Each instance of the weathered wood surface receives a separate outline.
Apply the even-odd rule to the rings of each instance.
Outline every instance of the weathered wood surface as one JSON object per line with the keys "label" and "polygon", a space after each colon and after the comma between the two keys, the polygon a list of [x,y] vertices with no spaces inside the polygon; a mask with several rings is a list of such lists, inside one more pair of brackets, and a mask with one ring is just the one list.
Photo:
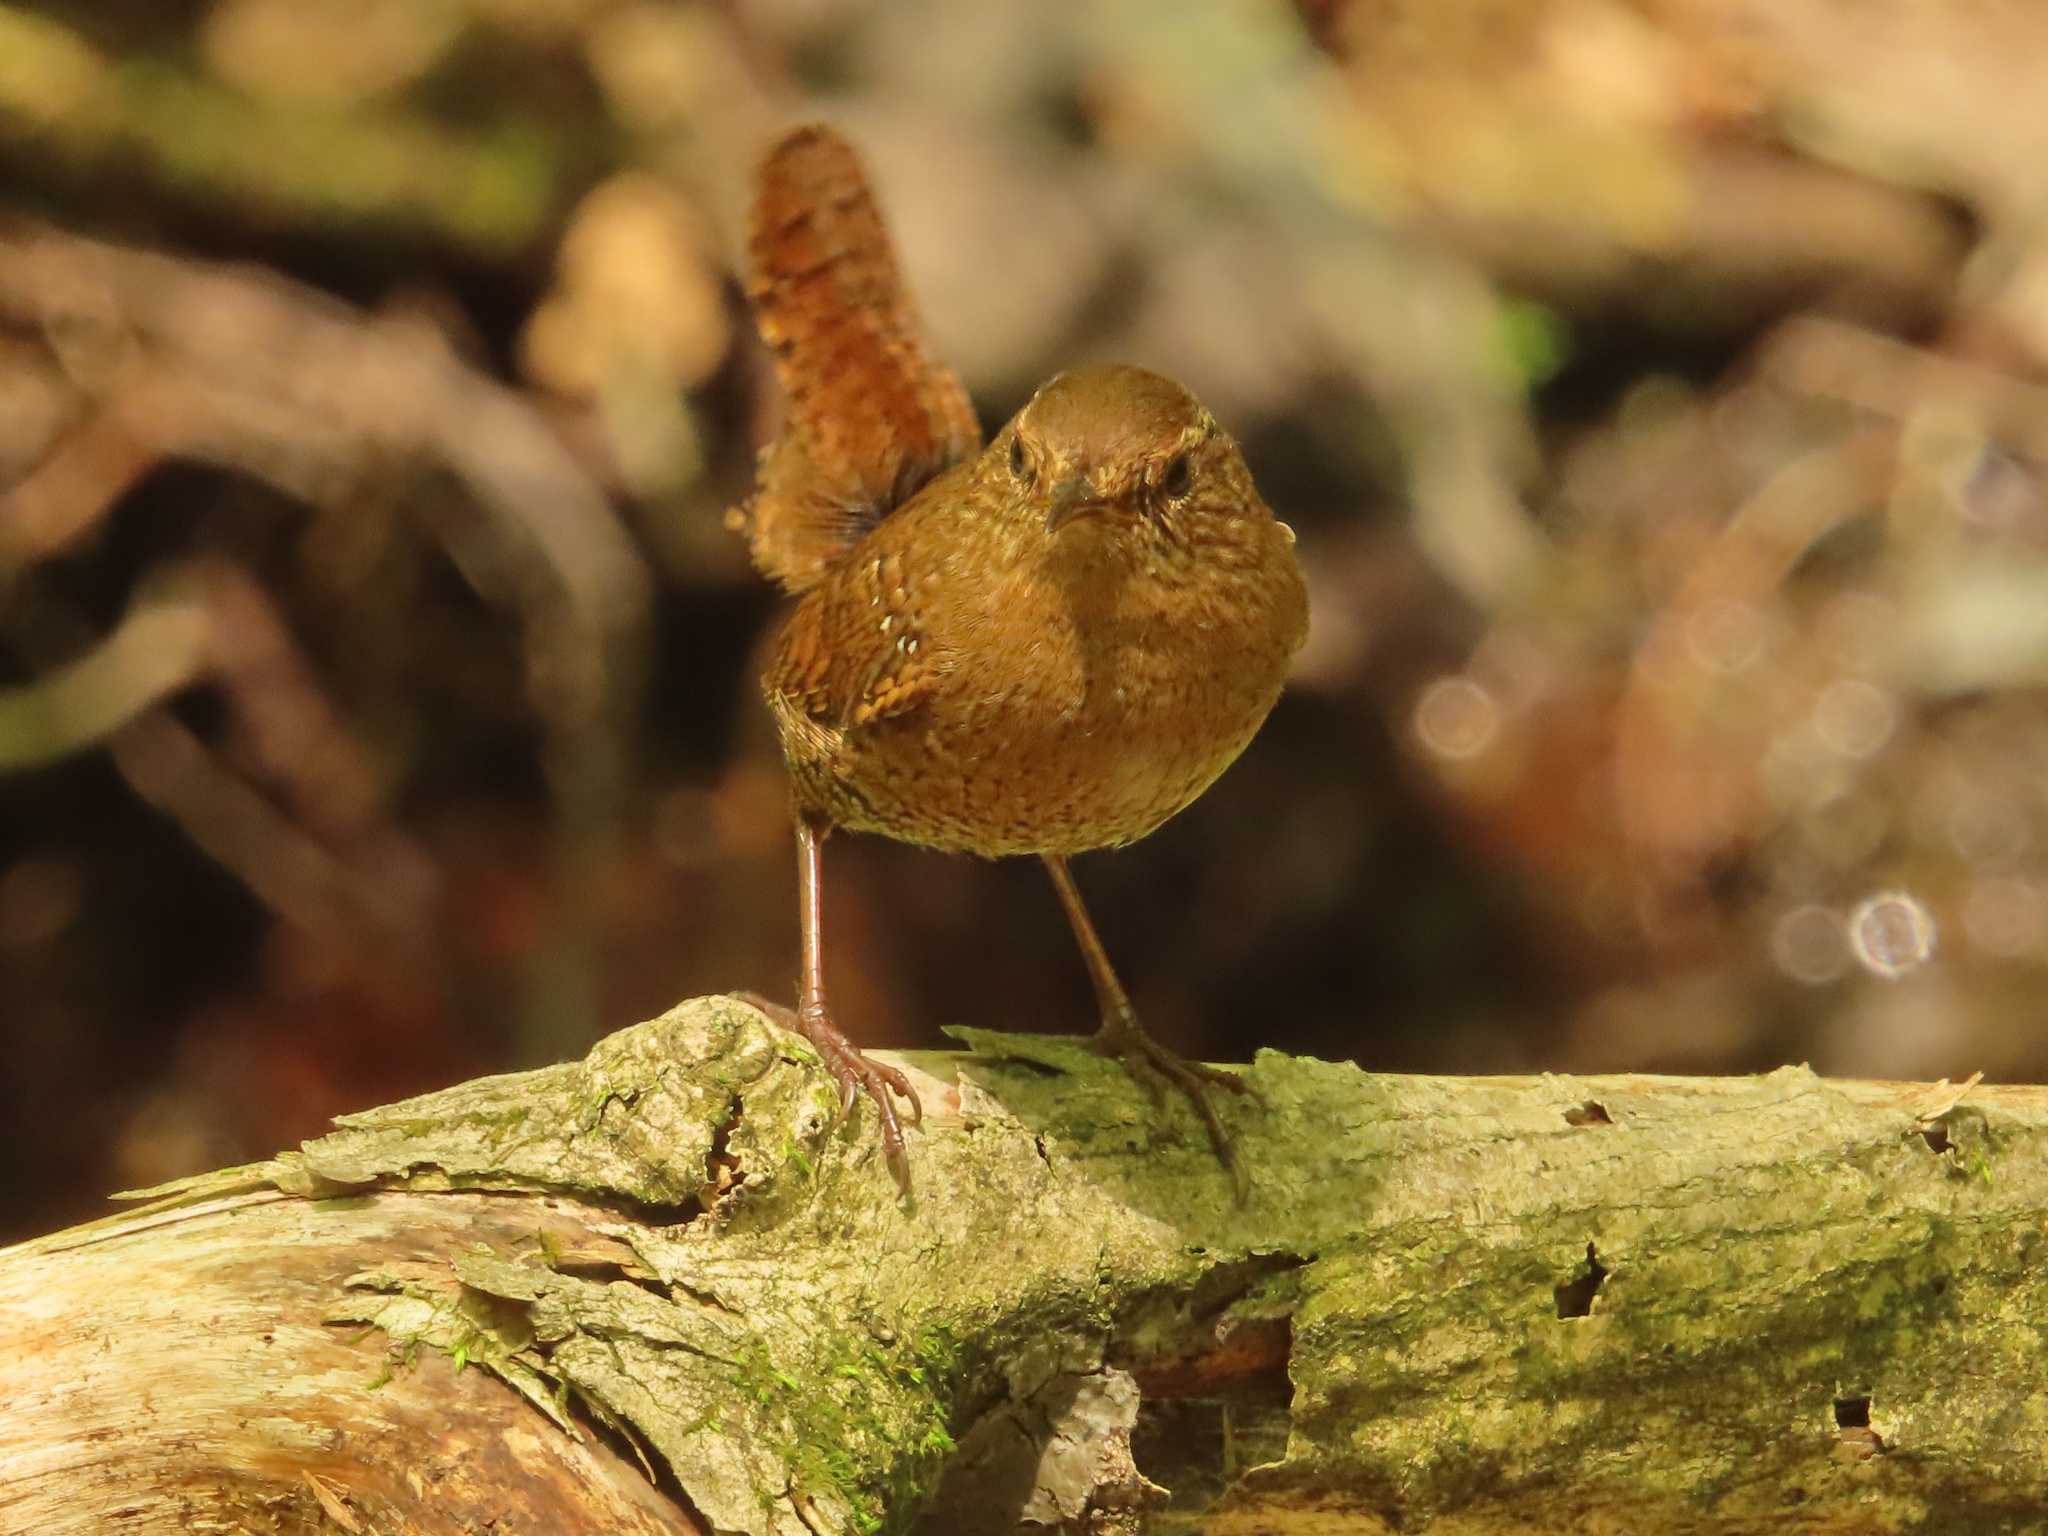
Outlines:
{"label": "weathered wood surface", "polygon": [[269,1163],[189,1180],[136,1210],[0,1253],[0,1533],[761,1531],[793,1536],[911,1524],[953,1533],[1037,1526],[1299,1532],[1968,1532],[2037,1530],[2048,1506],[2048,1393],[2042,1382],[2048,1090],[1827,1083],[1798,1068],[1755,1078],[1412,1079],[1266,1054],[1249,1070],[1259,1096],[1232,1107],[1255,1183],[1241,1207],[1183,1105],[1160,1105],[1075,1040],[960,1034],[968,1052],[910,1056],[928,1112],[912,1143],[917,1199],[899,1205],[865,1119],[834,1125],[835,1093],[807,1050],[736,1001],[704,998],[601,1042],[582,1064],[480,1081],[372,1113]]}

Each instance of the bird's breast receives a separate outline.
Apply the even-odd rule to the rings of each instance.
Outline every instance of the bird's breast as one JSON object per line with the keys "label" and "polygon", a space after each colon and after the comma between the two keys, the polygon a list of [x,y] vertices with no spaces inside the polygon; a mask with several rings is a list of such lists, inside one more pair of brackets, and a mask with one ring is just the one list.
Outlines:
{"label": "bird's breast", "polygon": [[935,617],[932,640],[942,660],[942,680],[910,715],[849,732],[833,767],[843,799],[834,814],[850,825],[919,843],[986,854],[1074,852],[1133,841],[1147,834],[1198,796],[1242,752],[1277,697],[1293,645],[1292,637],[1235,598],[1157,606],[1131,601],[1094,611],[1071,601],[1048,603],[1020,589],[1008,605]]}

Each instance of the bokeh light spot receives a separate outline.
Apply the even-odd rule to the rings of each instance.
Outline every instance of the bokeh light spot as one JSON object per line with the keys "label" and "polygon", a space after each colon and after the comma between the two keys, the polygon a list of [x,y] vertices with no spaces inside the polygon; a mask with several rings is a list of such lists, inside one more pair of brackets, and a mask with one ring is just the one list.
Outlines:
{"label": "bokeh light spot", "polygon": [[1427,750],[1446,759],[1468,760],[1484,752],[1494,742],[1500,727],[1500,712],[1489,690],[1463,675],[1437,679],[1424,689],[1414,710],[1414,729]]}
{"label": "bokeh light spot", "polygon": [[1692,616],[1686,627],[1687,648],[1695,662],[1706,670],[1726,674],[1738,673],[1757,662],[1767,650],[1769,622],[1765,614],[1753,604],[1732,600],[1710,604]]}
{"label": "bokeh light spot", "polygon": [[1823,985],[1839,979],[1849,968],[1850,954],[1839,914],[1823,906],[1807,903],[1783,913],[1773,925],[1770,942],[1773,959],[1780,969],[1792,978],[1808,985]]}
{"label": "bokeh light spot", "polygon": [[1891,695],[1867,681],[1855,678],[1842,678],[1827,686],[1816,701],[1812,721],[1818,737],[1833,751],[1850,758],[1867,758],[1876,754],[1892,736],[1898,716]]}
{"label": "bokeh light spot", "polygon": [[1848,921],[1848,938],[1856,958],[1870,971],[1887,979],[1900,979],[1929,960],[1935,950],[1936,926],[1924,903],[1904,892],[1884,892],[1868,898],[1854,909]]}

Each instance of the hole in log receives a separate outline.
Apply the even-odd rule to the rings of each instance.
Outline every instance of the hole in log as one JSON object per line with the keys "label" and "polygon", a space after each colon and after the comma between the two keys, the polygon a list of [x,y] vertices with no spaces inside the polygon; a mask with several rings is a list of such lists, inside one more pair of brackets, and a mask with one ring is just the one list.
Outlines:
{"label": "hole in log", "polygon": [[1836,1398],[1832,1407],[1837,1428],[1838,1444],[1835,1452],[1837,1459],[1851,1463],[1863,1463],[1886,1453],[1888,1448],[1880,1434],[1870,1427],[1870,1399],[1866,1397]]}
{"label": "hole in log", "polygon": [[1575,1127],[1594,1125],[1609,1125],[1614,1122],[1604,1106],[1596,1101],[1589,1100],[1565,1111],[1565,1118],[1569,1124]]}
{"label": "hole in log", "polygon": [[[1202,1530],[1201,1518],[1226,1496],[1231,1484],[1251,1466],[1283,1459],[1290,1436],[1292,1391],[1283,1374],[1276,1380],[1246,1383],[1211,1397],[1142,1399],[1131,1437],[1131,1455],[1138,1470],[1150,1480],[1171,1490],[1171,1504],[1155,1513],[1164,1522],[1179,1517],[1174,1528]],[[1045,1530],[1042,1526],[1019,1526],[1023,1530]]]}
{"label": "hole in log", "polygon": [[1929,1150],[1937,1154],[1942,1154],[1952,1150],[1954,1144],[1950,1136],[1946,1122],[1938,1120],[1923,1125],[1920,1132],[1922,1138]]}
{"label": "hole in log", "polygon": [[731,1150],[731,1139],[741,1122],[744,1111],[743,1101],[736,1094],[729,1096],[725,1114],[714,1128],[711,1142],[706,1154],[706,1183],[699,1206],[706,1211],[721,1197],[745,1179],[737,1154]]}
{"label": "hole in log", "polygon": [[1598,1260],[1594,1244],[1589,1241],[1586,1250],[1586,1264],[1584,1272],[1555,1287],[1556,1315],[1561,1319],[1588,1316],[1593,1301],[1609,1272]]}

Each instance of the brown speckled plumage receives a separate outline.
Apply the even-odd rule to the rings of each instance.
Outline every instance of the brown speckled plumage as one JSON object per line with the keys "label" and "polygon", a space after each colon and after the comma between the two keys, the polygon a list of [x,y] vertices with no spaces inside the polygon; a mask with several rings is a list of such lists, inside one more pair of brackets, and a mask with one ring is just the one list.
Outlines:
{"label": "brown speckled plumage", "polygon": [[869,1062],[830,1024],[820,960],[819,844],[835,825],[954,852],[1042,855],[1085,953],[1103,1010],[1102,1043],[1185,1088],[1244,1183],[1206,1088],[1235,1077],[1182,1063],[1143,1033],[1082,908],[1065,856],[1140,839],[1198,797],[1245,747],[1270,710],[1307,629],[1307,605],[1290,532],[1260,500],[1236,445],[1181,385],[1136,367],[1091,367],[1058,375],[977,455],[978,428],[957,379],[929,359],[853,153],[829,130],[808,127],[783,138],[764,163],[756,209],[753,297],[791,407],[783,435],[763,459],[760,491],[737,516],[763,569],[801,595],[763,680],[792,777],[804,898],[804,974],[796,1023],[828,1056],[849,1102],[858,1087],[877,1101],[892,1169],[907,1184],[903,1144],[887,1089],[910,1096],[901,1074]]}
{"label": "brown speckled plumage", "polygon": [[[946,472],[874,528],[806,595],[789,622],[764,682],[802,806],[844,826],[938,848],[990,855],[1079,852],[1136,841],[1192,801],[1242,750],[1277,698],[1288,662],[1306,632],[1306,602],[1288,531],[1260,502],[1236,448],[1185,390],[1150,372],[1116,367],[1074,371],[1051,381],[977,459]],[[1100,505],[1047,531],[1051,498],[1072,483]],[[1187,490],[1170,499],[1160,484],[1169,462],[1186,454]],[[1012,443],[1024,443],[1026,479],[1011,473]]]}

